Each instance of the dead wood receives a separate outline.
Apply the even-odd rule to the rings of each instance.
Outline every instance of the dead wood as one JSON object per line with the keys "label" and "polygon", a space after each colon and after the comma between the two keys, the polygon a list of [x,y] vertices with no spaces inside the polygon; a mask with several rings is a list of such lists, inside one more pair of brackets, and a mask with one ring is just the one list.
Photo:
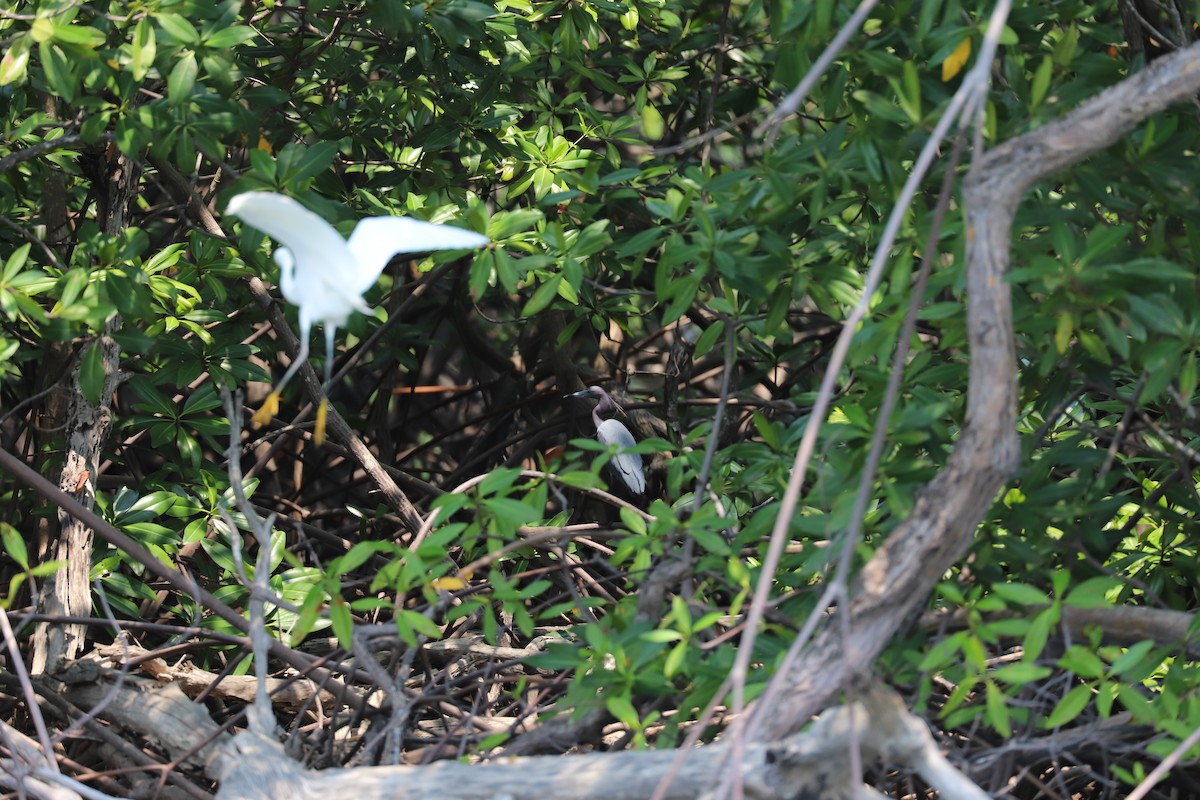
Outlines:
{"label": "dead wood", "polygon": [[118,726],[133,739],[144,739],[165,751],[169,758],[202,770],[212,778],[218,773],[214,761],[219,747],[229,736],[214,722],[204,706],[191,701],[176,684],[160,684],[154,680],[102,668],[92,662],[84,661],[73,664],[62,673],[67,682],[52,681],[56,693],[85,710],[98,709],[100,717]]}
{"label": "dead wood", "polygon": [[[95,483],[101,453],[112,426],[112,401],[120,380],[120,347],[110,335],[121,326],[119,316],[108,322],[104,334],[90,345],[97,348],[104,375],[97,398],[89,398],[81,380],[80,363],[75,369],[69,382],[71,394],[66,422],[67,447],[59,481],[60,491],[75,495],[89,511],[94,505]],[[63,565],[44,583],[37,600],[38,610],[49,616],[69,617],[86,615],[91,610],[91,591],[89,571],[92,560],[93,531],[85,521],[60,509],[58,516],[59,532],[50,557]],[[136,197],[141,171],[136,161],[116,153],[109,160],[106,149],[98,158],[104,171],[99,182],[101,224],[106,234],[117,237],[126,230],[131,205]],[[38,624],[33,639],[32,674],[54,672],[66,661],[76,658],[83,650],[86,628],[78,623],[47,624]]]}
{"label": "dead wood", "polygon": [[[471,765],[446,760],[432,765],[307,771],[287,758],[280,744],[248,733],[239,735],[226,747],[219,798],[246,800],[348,796],[362,800],[436,797],[463,800],[503,797],[515,800],[628,800],[649,797],[672,766],[675,751],[637,751],[503,759]],[[908,713],[901,698],[888,688],[877,688],[867,692],[862,702],[829,710],[821,716],[810,731],[773,744],[761,743],[746,747],[740,769],[747,795],[760,800],[801,796],[834,799],[882,795],[850,783],[849,742],[858,738],[867,758],[905,764],[915,770],[946,799],[983,800],[987,796],[946,761],[924,722]],[[681,800],[708,796],[731,766],[723,743],[691,750],[664,798]]]}
{"label": "dead wood", "polygon": [[938,579],[967,552],[982,517],[1017,466],[1016,401],[1016,361],[1008,274],[1012,221],[1021,197],[1034,184],[1112,144],[1147,117],[1200,92],[1200,46],[1194,45],[1153,62],[1149,67],[1105,91],[1053,123],[997,146],[977,159],[963,184],[968,229],[967,278],[970,363],[966,424],[944,468],[921,492],[911,513],[867,563],[855,585],[849,607],[851,637],[844,639],[836,626],[825,627],[785,680],[784,697],[763,719],[757,735],[764,740],[777,739],[801,727],[845,687],[850,679],[869,667],[898,629],[922,606]]}

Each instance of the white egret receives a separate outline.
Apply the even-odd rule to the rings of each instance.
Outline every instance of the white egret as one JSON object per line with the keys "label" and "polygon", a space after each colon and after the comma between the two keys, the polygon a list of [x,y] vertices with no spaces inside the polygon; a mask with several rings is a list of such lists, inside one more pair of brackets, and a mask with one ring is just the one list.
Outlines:
{"label": "white egret", "polygon": [[[335,333],[354,311],[370,313],[361,295],[373,285],[394,254],[481,247],[490,241],[481,234],[445,225],[394,216],[369,217],[360,221],[347,240],[329,223],[288,196],[268,191],[253,191],[234,196],[226,210],[281,243],[273,255],[280,268],[280,288],[285,299],[297,306],[301,347],[283,377],[251,419],[256,426],[265,425],[277,412],[281,390],[308,357],[310,332],[314,322],[324,325],[326,346],[323,392],[328,390],[331,381]],[[327,403],[323,396],[318,409],[314,439],[318,444],[323,443]]]}
{"label": "white egret", "polygon": [[616,446],[617,450],[611,463],[614,473],[626,489],[635,495],[642,495],[645,490],[645,478],[641,454],[627,451],[636,444],[636,440],[624,424],[615,419],[601,419],[600,413],[608,411],[620,411],[619,407],[605,390],[597,386],[591,386],[568,396],[573,397],[594,397],[599,401],[592,411],[592,417],[596,427],[596,438],[602,444],[608,446]]}

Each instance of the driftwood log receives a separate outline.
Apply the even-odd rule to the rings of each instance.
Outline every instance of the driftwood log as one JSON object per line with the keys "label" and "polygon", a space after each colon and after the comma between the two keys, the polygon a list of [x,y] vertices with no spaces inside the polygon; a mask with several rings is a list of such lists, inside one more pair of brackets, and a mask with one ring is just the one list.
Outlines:
{"label": "driftwood log", "polygon": [[[245,732],[224,747],[228,769],[221,776],[220,799],[273,800],[283,797],[303,800],[342,796],[368,800],[445,797],[473,800],[508,798],[515,800],[636,800],[652,796],[673,766],[675,751],[634,751],[499,759],[479,765],[445,761],[426,766],[343,769],[309,772],[287,758],[279,743]],[[739,768],[746,796],[763,800],[803,797],[831,800],[885,796],[852,784],[849,751],[856,739],[865,756],[908,766],[949,800],[985,800],[989,797],[945,760],[924,721],[908,713],[901,697],[886,687],[867,690],[861,702],[825,711],[809,731],[771,744],[761,743],[745,748]],[[663,796],[664,800],[689,800],[709,796],[730,767],[724,745],[708,745],[689,752]]]}

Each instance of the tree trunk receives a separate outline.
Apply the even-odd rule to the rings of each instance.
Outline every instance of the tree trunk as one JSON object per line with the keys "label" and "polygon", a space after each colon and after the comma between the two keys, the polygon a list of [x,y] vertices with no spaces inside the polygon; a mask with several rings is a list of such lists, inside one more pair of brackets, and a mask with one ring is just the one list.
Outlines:
{"label": "tree trunk", "polygon": [[[89,509],[93,508],[97,469],[101,452],[112,426],[111,409],[112,399],[119,381],[119,348],[110,335],[121,326],[119,317],[113,317],[94,345],[99,348],[105,376],[98,402],[92,405],[82,390],[78,365],[72,373],[68,414],[66,422],[66,453],[58,487],[75,497]],[[64,563],[43,585],[37,599],[38,612],[51,616],[88,616],[91,610],[90,569],[92,558],[93,530],[60,509],[58,538],[50,549],[51,558]],[[127,225],[129,209],[136,194],[140,172],[138,166],[111,147],[98,158],[104,174],[97,191],[99,220],[106,235],[118,236]],[[86,629],[82,624],[38,623],[33,636],[32,673],[56,672],[64,662],[78,656],[83,648]]]}

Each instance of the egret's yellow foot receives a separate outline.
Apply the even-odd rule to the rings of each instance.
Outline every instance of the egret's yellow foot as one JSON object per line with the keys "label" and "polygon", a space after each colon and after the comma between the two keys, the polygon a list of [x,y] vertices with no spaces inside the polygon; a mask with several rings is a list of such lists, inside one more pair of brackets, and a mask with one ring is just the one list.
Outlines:
{"label": "egret's yellow foot", "polygon": [[324,397],[319,404],[316,415],[314,433],[314,443],[319,446],[323,444],[325,437],[328,402]]}
{"label": "egret's yellow foot", "polygon": [[274,417],[278,413],[280,396],[278,392],[273,391],[267,397],[258,411],[252,416],[251,421],[254,428],[259,428],[269,424]]}

